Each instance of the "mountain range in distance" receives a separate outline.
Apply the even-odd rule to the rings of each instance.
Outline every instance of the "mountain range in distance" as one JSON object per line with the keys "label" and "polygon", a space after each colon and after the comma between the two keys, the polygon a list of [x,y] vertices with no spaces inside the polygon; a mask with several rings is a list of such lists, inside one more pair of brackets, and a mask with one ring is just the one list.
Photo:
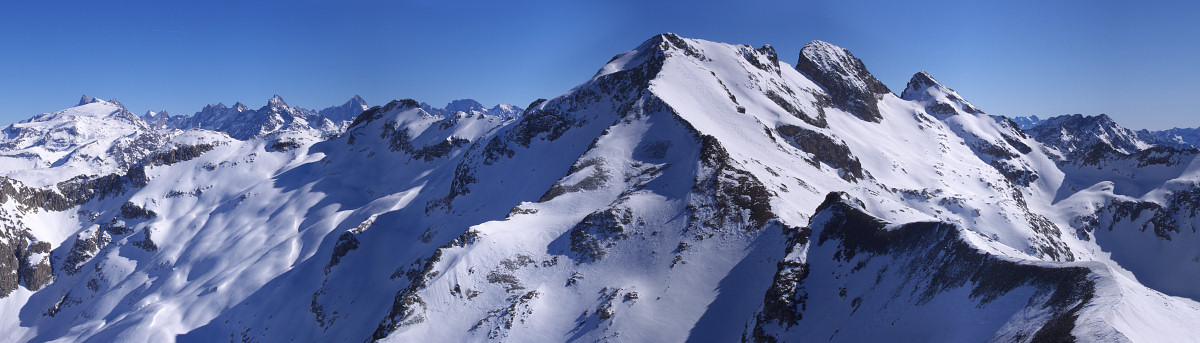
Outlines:
{"label": "mountain range in distance", "polygon": [[1198,129],[1130,130],[1106,116],[1008,117],[990,115],[924,71],[915,74],[899,95],[875,78],[853,53],[824,41],[807,43],[793,65],[781,60],[772,47],[725,44],[662,33],[611,59],[593,77],[560,96],[520,107],[459,100],[438,108],[406,98],[371,107],[360,96],[321,111],[292,107],[275,95],[264,107],[209,105],[189,117],[152,111],[138,117],[116,101],[84,97],[73,107],[5,126],[0,143],[0,325],[12,341],[674,341],[1082,341],[1179,342],[1200,340],[1200,271]]}

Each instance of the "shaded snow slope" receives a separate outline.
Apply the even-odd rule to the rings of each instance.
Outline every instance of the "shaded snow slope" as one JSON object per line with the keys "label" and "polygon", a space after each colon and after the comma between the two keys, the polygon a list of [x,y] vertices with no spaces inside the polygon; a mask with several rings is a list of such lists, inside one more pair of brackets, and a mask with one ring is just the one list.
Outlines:
{"label": "shaded snow slope", "polygon": [[[180,122],[230,133],[211,144],[206,130],[176,131],[174,149],[162,149],[110,174],[39,185],[10,180],[0,198],[0,217],[14,224],[0,240],[17,262],[0,263],[0,290],[0,326],[16,340],[185,341],[617,341],[996,340],[1191,341],[1200,308],[1184,286],[1163,276],[1175,272],[1187,281],[1199,275],[1191,264],[1164,266],[1194,249],[1195,175],[1191,155],[1179,153],[1122,161],[1135,170],[1160,171],[1144,185],[1084,188],[1061,195],[1065,185],[1084,185],[1064,166],[1073,149],[1039,141],[1008,119],[988,115],[924,72],[916,74],[899,97],[889,91],[848,50],[820,41],[807,44],[794,67],[779,59],[772,47],[722,44],[663,33],[614,58],[586,82],[555,98],[537,100],[522,110],[508,105],[488,110],[473,100],[455,101],[440,110],[408,99],[366,109],[342,126],[273,97],[264,108],[212,106]],[[89,101],[81,106],[93,117],[117,113],[117,105]],[[1096,140],[1122,147],[1118,130]],[[1135,183],[1132,177],[1106,181],[1117,186]],[[1125,157],[1153,150],[1134,145]]]}

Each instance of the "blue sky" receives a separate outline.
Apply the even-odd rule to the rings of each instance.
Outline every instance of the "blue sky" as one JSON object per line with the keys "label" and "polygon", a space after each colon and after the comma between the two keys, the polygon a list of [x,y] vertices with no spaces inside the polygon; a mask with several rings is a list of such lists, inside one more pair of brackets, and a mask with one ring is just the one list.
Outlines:
{"label": "blue sky", "polygon": [[913,73],[925,70],[989,113],[1009,115],[1108,114],[1130,128],[1200,127],[1196,100],[1200,95],[1200,2],[1150,4],[1112,1],[900,2],[842,1],[525,1],[297,1],[285,2],[259,1],[129,1],[118,5],[101,2],[3,2],[0,9],[0,122],[5,124],[72,106],[82,94],[119,100],[135,113],[164,109],[174,114],[192,114],[208,103],[243,101],[253,107],[263,106],[271,95],[280,94],[290,105],[317,109],[342,103],[357,93],[373,105],[406,97],[440,106],[453,99],[474,98],[488,106],[503,102],[524,106],[536,98],[555,97],[587,79],[610,58],[663,31],[728,43],[775,46],[782,60],[792,63],[805,43],[818,38],[849,49],[895,92],[900,92]]}

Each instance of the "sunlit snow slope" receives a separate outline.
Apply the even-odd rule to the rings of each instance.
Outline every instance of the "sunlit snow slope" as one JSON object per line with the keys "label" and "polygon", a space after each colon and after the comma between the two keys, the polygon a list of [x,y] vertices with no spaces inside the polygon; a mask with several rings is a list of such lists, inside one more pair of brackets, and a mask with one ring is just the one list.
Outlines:
{"label": "sunlit snow slope", "polygon": [[[1009,119],[989,115],[922,71],[897,96],[848,51],[823,41],[806,44],[794,66],[779,60],[773,48],[723,44],[663,34],[611,59],[593,78],[562,95],[518,108],[456,101],[440,109],[411,100],[398,100],[348,116],[366,104],[359,98],[319,112],[288,107],[278,96],[260,110],[213,105],[192,117],[164,117],[154,126],[111,102],[96,101],[10,126],[0,148],[13,163],[0,190],[0,328],[16,341],[77,340],[116,341],[782,341],[1197,341],[1200,328],[1200,239],[1196,232],[1200,185],[1194,150],[1162,147],[1122,135],[1130,130],[1087,131],[1083,124],[1027,133]],[[104,154],[109,147],[150,134],[160,138],[122,161]],[[1079,142],[1102,142],[1107,149],[1082,147]]]}

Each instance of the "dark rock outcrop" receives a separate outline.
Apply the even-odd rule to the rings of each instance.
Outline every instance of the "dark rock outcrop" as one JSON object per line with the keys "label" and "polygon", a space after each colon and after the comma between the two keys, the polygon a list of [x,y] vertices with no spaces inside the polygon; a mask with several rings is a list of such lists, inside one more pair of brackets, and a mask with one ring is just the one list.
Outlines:
{"label": "dark rock outcrop", "polygon": [[833,105],[857,116],[861,119],[872,122],[879,122],[883,119],[877,105],[880,95],[892,93],[885,85],[868,72],[864,64],[847,50],[822,41],[814,41],[809,43],[802,49],[796,68],[826,90],[832,99]]}

